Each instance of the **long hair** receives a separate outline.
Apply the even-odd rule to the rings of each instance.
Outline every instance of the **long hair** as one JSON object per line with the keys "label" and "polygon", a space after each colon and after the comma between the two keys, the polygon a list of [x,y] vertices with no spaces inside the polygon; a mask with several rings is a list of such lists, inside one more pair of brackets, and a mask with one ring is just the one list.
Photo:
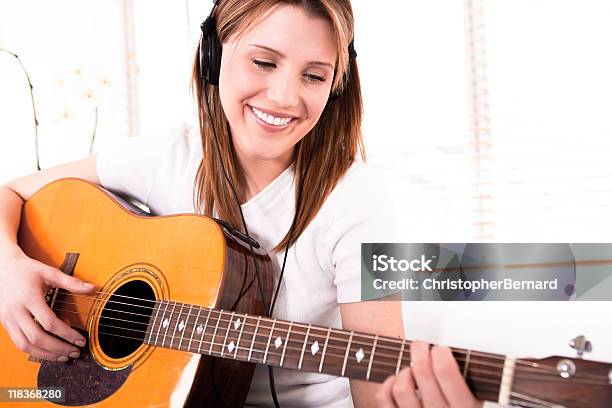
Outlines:
{"label": "long hair", "polygon": [[[293,161],[295,174],[296,212],[296,222],[290,242],[287,234],[273,250],[280,251],[294,243],[316,215],[331,192],[359,155],[366,160],[361,130],[363,108],[358,69],[354,58],[349,58],[348,47],[353,38],[354,21],[350,0],[221,0],[215,12],[218,37],[223,44],[231,36],[244,34],[257,18],[268,12],[275,6],[288,4],[301,7],[312,16],[325,18],[332,24],[339,53],[332,88],[332,94],[318,122],[308,134],[296,144]],[[236,228],[242,230],[240,215],[232,191],[223,174],[221,160],[213,140],[213,126],[216,132],[222,158],[229,178],[237,190],[239,197],[244,197],[244,188],[231,138],[230,127],[221,104],[218,87],[206,85],[212,121],[207,114],[203,81],[200,76],[200,66],[197,50],[192,75],[192,85],[196,98],[203,155],[196,177],[194,189],[194,204],[197,211],[211,217],[216,210],[218,216]],[[301,201],[298,207],[297,197],[301,192]]]}

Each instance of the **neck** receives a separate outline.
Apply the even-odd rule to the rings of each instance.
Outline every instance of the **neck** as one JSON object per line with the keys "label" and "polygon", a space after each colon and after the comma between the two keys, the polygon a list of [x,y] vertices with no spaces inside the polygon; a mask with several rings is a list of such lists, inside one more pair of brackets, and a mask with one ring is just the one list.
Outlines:
{"label": "neck", "polygon": [[[410,365],[410,341],[401,339],[285,321],[259,316],[251,316],[241,313],[218,310],[192,305],[166,301],[157,301],[143,341],[151,345],[248,362],[284,367],[303,371],[324,373],[371,381],[381,382],[389,376],[398,373],[401,368]],[[476,394],[482,398],[496,398],[502,384],[502,378],[512,374],[505,370],[503,356],[460,349],[452,349],[465,378],[474,386]],[[486,382],[479,382],[483,368],[487,374]]]}
{"label": "neck", "polygon": [[263,160],[242,158],[238,154],[238,162],[242,179],[241,182],[244,187],[243,192],[242,203],[247,202],[255,196],[265,188],[291,165],[292,159],[292,153],[281,158],[270,160]]}

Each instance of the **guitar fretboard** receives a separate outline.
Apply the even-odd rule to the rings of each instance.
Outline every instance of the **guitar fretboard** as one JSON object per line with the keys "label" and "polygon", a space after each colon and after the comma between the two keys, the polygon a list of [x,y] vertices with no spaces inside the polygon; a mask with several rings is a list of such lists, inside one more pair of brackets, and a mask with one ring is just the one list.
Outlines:
{"label": "guitar fretboard", "polygon": [[[195,353],[310,372],[316,372],[378,382],[384,381],[389,375],[398,373],[401,368],[410,365],[410,341],[388,337],[293,322],[167,301],[158,301],[150,318],[145,337],[145,342],[152,345]],[[465,378],[469,381],[471,377],[477,381],[479,375],[473,375],[486,368],[489,387],[498,389],[503,368],[499,363],[504,356],[480,353],[476,360],[468,350],[452,349]]]}

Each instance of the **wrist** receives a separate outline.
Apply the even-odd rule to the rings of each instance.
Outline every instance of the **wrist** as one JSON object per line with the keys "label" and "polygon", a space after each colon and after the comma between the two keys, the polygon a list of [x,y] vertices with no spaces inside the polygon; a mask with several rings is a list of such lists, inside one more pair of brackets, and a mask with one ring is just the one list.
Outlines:
{"label": "wrist", "polygon": [[8,243],[1,243],[0,246],[0,258],[12,258],[19,257],[25,255],[24,253],[18,245],[17,243],[10,242]]}

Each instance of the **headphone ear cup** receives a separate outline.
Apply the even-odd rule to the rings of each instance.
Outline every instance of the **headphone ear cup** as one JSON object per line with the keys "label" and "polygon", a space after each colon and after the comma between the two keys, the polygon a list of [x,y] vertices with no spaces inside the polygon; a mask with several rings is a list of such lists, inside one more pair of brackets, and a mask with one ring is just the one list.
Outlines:
{"label": "headphone ear cup", "polygon": [[217,86],[219,82],[219,78],[221,61],[221,55],[222,47],[216,31],[216,22],[214,17],[208,17],[201,25],[202,36],[200,41],[199,50],[200,73],[202,78],[206,84]]}

